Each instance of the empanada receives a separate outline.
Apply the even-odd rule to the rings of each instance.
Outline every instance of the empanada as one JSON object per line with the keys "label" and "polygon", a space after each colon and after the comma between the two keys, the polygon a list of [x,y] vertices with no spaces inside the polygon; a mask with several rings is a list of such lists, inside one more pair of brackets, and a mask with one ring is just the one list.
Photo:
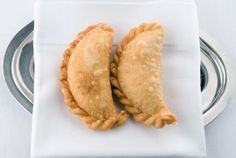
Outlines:
{"label": "empanada", "polygon": [[68,106],[70,111],[75,114],[80,116],[81,120],[85,122],[87,126],[94,129],[105,130],[111,128],[111,127],[120,125],[126,121],[128,116],[126,112],[124,111],[117,112],[113,102],[110,83],[109,62],[109,58],[113,40],[114,34],[112,27],[106,24],[99,24],[89,27],[80,33],[79,33],[76,40],[70,44],[70,47],[65,51],[63,59],[61,66],[61,71],[60,78],[61,90],[64,95],[64,101]]}
{"label": "empanada", "polygon": [[166,124],[171,124],[176,121],[176,117],[169,110],[164,101],[163,94],[163,87],[161,79],[161,54],[163,39],[164,31],[160,24],[154,23],[144,23],[137,27],[138,28],[133,28],[124,38],[119,46],[118,46],[116,54],[114,56],[114,60],[111,66],[112,75],[111,78],[111,82],[114,87],[114,92],[118,97],[121,103],[124,104],[128,112],[132,113],[135,120],[147,125],[152,125],[156,127],[162,127]]}

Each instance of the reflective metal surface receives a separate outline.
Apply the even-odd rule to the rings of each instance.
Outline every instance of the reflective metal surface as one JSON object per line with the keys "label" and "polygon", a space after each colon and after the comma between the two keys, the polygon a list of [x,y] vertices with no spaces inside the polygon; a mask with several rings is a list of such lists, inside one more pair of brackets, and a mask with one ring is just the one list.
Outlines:
{"label": "reflective metal surface", "polygon": [[[204,58],[204,60],[202,60],[202,67],[205,67],[201,69],[203,69],[206,71],[205,74],[205,82],[207,83],[205,87],[202,91],[207,91],[207,97],[212,97],[212,98],[209,104],[206,104],[203,109],[203,113],[206,113],[210,108],[216,104],[221,97],[225,90],[227,83],[227,72],[224,64],[223,61],[217,52],[208,44],[202,39],[200,40],[202,56],[206,56]],[[216,74],[210,76],[208,75],[210,70]],[[209,62],[213,65],[213,70],[211,66],[209,66]],[[207,86],[208,82],[210,82],[211,86],[209,85],[208,84]],[[209,61],[205,61],[205,60],[209,60]],[[212,79],[215,78],[214,80]],[[217,82],[212,82],[215,81]],[[213,86],[215,87],[210,87]],[[206,66],[207,64],[207,68]]]}
{"label": "reflective metal surface", "polygon": [[33,79],[31,74],[30,76],[30,72],[32,73],[32,65],[33,59],[32,61],[33,53],[33,41],[32,43],[33,35],[34,24],[35,23],[31,22],[17,33],[10,43],[6,51],[4,58],[3,69],[4,67],[4,74],[5,80],[9,89],[18,102],[26,109],[30,112],[32,112],[33,106]]}
{"label": "reflective metal surface", "polygon": [[232,92],[232,88],[234,84],[234,74],[232,70],[232,67],[229,61],[229,60],[224,53],[217,45],[207,34],[203,33],[200,36],[201,58],[201,65],[202,79],[203,77],[201,86],[202,90],[202,102],[203,120],[205,125],[209,124],[212,121],[221,113],[227,104],[227,102]]}

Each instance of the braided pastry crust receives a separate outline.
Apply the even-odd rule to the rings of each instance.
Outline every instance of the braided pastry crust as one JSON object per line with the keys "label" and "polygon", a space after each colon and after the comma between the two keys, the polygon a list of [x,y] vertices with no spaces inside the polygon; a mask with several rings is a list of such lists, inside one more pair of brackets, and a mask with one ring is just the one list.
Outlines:
{"label": "braided pastry crust", "polygon": [[[109,66],[109,55],[112,44],[113,36],[113,29],[109,25],[100,23],[96,25],[88,27],[88,28],[78,34],[77,38],[70,44],[69,48],[65,51],[62,62],[60,68],[60,76],[59,78],[60,82],[61,90],[64,96],[64,100],[68,107],[71,112],[80,117],[80,118],[89,128],[101,130],[106,130],[111,128],[122,124],[126,121],[128,116],[126,112],[124,111],[117,112],[114,106],[113,100],[112,100],[110,84],[103,85],[104,82],[102,81],[107,79],[109,84],[109,71],[110,70],[106,71],[106,64],[107,64],[107,70]],[[104,63],[105,67],[104,71],[100,71],[92,72],[86,72],[90,68],[97,67],[96,64],[94,66],[93,60],[87,58],[83,55],[84,64],[79,58],[79,53],[85,55],[87,52],[88,58],[92,50],[83,51],[92,46],[92,49],[102,49],[101,51],[97,50],[93,55],[97,55],[105,59],[100,59],[108,62]],[[101,89],[106,95],[107,99],[103,105],[99,104],[103,101],[103,96]],[[89,60],[91,63],[87,67],[81,68],[83,64],[84,65],[88,64]],[[83,101],[83,97],[88,97],[85,99],[90,99],[89,102]],[[86,45],[87,43],[91,43],[96,42],[95,44],[91,45]],[[93,82],[88,82],[92,75]],[[105,37],[96,37],[95,34],[100,35]],[[97,53],[105,52],[107,54],[99,54]],[[86,38],[89,38],[86,44]],[[103,40],[107,40],[105,38],[108,38],[108,42]],[[105,76],[105,79],[99,76]],[[105,39],[100,40],[98,38],[103,38]],[[85,47],[86,49],[82,48],[80,47]],[[104,92],[104,89],[108,91]],[[81,74],[77,72],[82,72]],[[74,55],[72,58],[72,54]]]}
{"label": "braided pastry crust", "polygon": [[[151,125],[160,128],[167,124],[172,124],[176,122],[176,118],[168,109],[163,100],[162,83],[161,78],[160,80],[161,68],[160,62],[162,43],[164,31],[160,24],[154,23],[142,23],[139,27],[131,29],[131,30],[123,39],[120,45],[118,45],[116,53],[114,56],[114,60],[111,64],[111,83],[113,86],[113,92],[118,96],[119,100],[125,107],[128,112],[132,113],[135,120],[142,123],[146,125]],[[149,78],[151,80],[149,83]]]}

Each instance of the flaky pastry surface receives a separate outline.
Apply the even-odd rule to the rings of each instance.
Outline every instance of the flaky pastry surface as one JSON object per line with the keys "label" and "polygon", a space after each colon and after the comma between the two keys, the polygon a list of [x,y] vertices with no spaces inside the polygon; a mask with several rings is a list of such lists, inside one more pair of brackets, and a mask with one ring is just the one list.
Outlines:
{"label": "flaky pastry surface", "polygon": [[132,113],[135,120],[142,123],[147,125],[151,125],[159,128],[164,126],[166,124],[171,124],[176,122],[176,118],[174,114],[170,112],[167,106],[164,101],[162,80],[161,77],[161,55],[164,31],[160,24],[154,23],[144,23],[139,26],[131,30],[123,39],[120,45],[118,46],[116,54],[114,56],[114,60],[111,66],[112,75],[111,78],[111,82],[114,87],[114,92],[118,97],[120,101],[130,113]]}
{"label": "flaky pastry surface", "polygon": [[109,61],[110,52],[112,45],[114,34],[112,27],[106,24],[101,23],[90,27],[79,33],[76,39],[70,44],[69,48],[65,51],[60,70],[60,78],[61,90],[64,96],[64,100],[68,107],[71,112],[79,116],[80,116],[81,120],[85,122],[87,126],[94,129],[105,130],[109,129],[115,126],[118,126],[122,124],[126,121],[128,116],[126,112],[124,111],[117,112],[113,102],[110,84]]}

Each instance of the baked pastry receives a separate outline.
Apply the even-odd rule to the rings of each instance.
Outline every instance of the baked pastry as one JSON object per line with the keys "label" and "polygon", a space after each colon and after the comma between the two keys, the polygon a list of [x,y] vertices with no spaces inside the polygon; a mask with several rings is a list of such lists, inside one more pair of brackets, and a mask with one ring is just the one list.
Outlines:
{"label": "baked pastry", "polygon": [[76,39],[70,44],[69,48],[65,51],[60,70],[60,78],[61,90],[64,96],[64,101],[68,106],[70,111],[75,114],[80,116],[81,120],[85,122],[87,126],[94,129],[105,130],[120,125],[126,121],[128,116],[126,112],[124,111],[117,112],[113,102],[110,83],[109,58],[110,53],[112,45],[114,34],[112,27],[106,24],[101,23],[90,27],[79,33]]}
{"label": "baked pastry", "polygon": [[144,124],[148,125],[152,125],[159,128],[164,126],[166,124],[171,124],[175,122],[176,118],[174,114],[170,112],[164,101],[163,94],[163,87],[161,79],[161,54],[163,39],[164,30],[163,30],[162,26],[156,23],[144,23],[139,26],[131,30],[123,39],[120,45],[118,46],[116,54],[114,56],[114,60],[111,66],[112,75],[111,78],[111,82],[114,87],[114,92],[118,97],[121,103],[124,105],[128,112],[132,113],[135,120]]}

